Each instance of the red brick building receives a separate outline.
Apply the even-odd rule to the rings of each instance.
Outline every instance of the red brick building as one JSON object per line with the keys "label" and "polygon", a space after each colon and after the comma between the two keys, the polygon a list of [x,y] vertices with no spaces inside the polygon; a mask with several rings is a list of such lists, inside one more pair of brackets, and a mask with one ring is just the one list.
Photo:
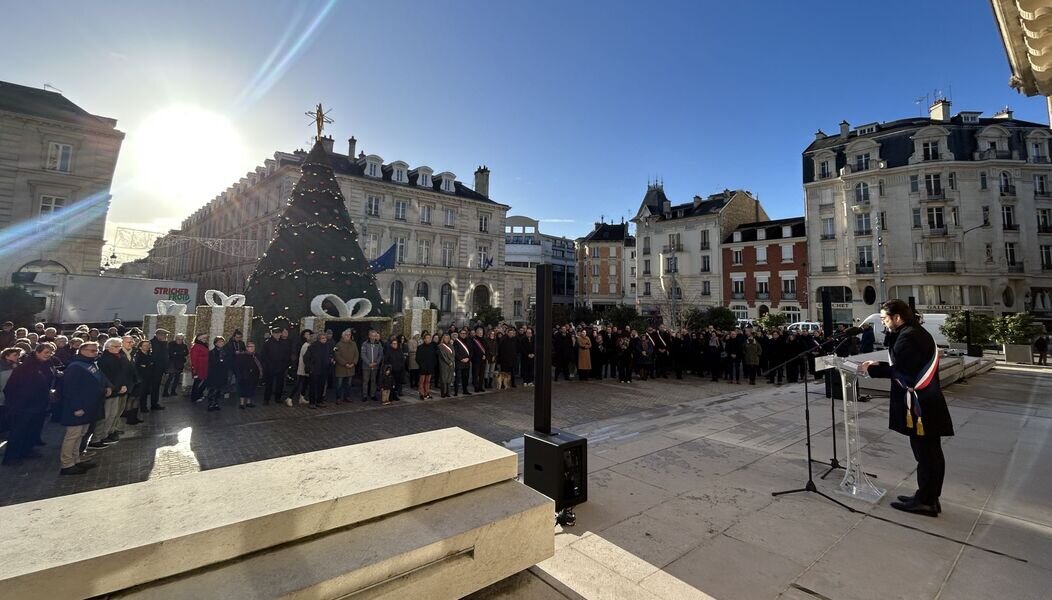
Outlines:
{"label": "red brick building", "polygon": [[810,315],[807,293],[807,242],[804,216],[785,219],[756,222],[740,225],[723,240],[721,249],[723,265],[723,303],[741,319],[755,319],[769,312],[784,312],[791,322],[805,320]]}

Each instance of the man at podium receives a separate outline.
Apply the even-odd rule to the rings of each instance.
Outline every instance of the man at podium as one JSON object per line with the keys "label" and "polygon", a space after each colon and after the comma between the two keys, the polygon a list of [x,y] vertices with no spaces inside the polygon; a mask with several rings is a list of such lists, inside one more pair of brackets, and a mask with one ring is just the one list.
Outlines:
{"label": "man at podium", "polygon": [[887,346],[891,362],[865,361],[859,369],[874,378],[888,378],[892,380],[890,396],[889,428],[909,437],[912,450],[917,463],[918,489],[914,496],[900,496],[890,506],[902,511],[935,517],[941,512],[940,498],[945,472],[945,461],[941,446],[941,437],[954,435],[953,425],[939,382],[939,353],[934,338],[920,325],[920,318],[909,304],[897,298],[884,303],[881,308],[881,321],[890,332]]}

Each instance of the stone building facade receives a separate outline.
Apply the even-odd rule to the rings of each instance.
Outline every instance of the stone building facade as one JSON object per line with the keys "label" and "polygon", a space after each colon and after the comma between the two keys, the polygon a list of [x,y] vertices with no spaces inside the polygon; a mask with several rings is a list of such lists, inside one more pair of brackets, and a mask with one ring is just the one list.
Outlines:
{"label": "stone building facade", "polygon": [[[399,313],[416,296],[425,297],[440,310],[443,323],[468,321],[480,307],[494,305],[509,313],[504,291],[504,221],[509,207],[489,199],[489,169],[480,166],[475,172],[474,189],[462,184],[451,171],[436,173],[428,166],[411,167],[403,161],[384,162],[380,156],[357,152],[357,139],[349,138],[346,155],[335,151],[332,137],[323,139],[367,259],[373,260],[394,245],[396,249],[396,267],[376,275],[380,293]],[[152,275],[199,282],[201,290],[217,288],[230,292],[242,292],[257,260],[272,240],[274,228],[300,175],[300,165],[307,153],[301,150],[293,153],[280,152],[183,221],[181,228],[162,238],[151,252]]]}
{"label": "stone building facade", "polygon": [[[505,292],[506,296],[504,317],[508,322],[524,323],[529,320],[531,307],[536,301],[536,266],[543,263],[552,265],[552,304],[573,307],[576,281],[575,240],[541,233],[538,220],[523,216],[508,216],[505,221]],[[510,304],[511,310],[506,310]]]}
{"label": "stone building facade", "polygon": [[0,231],[4,232],[3,251],[0,255],[0,285],[11,285],[13,274],[20,272],[51,272],[77,274],[99,274],[105,224],[111,197],[111,185],[124,133],[116,129],[116,120],[91,114],[57,92],[0,82]]}
{"label": "stone building facade", "polygon": [[634,221],[636,225],[636,279],[639,311],[646,317],[659,318],[666,324],[675,325],[684,310],[693,307],[721,306],[723,298],[723,267],[720,251],[721,241],[742,224],[767,220],[767,214],[758,200],[745,190],[725,190],[707,197],[695,196],[691,202],[674,205],[666,196],[661,184],[650,184]]}
{"label": "stone building facade", "polygon": [[598,312],[625,302],[627,285],[625,262],[634,242],[627,223],[614,224],[596,223],[593,231],[576,242],[577,273],[576,302],[577,306],[586,306]]}
{"label": "stone building facade", "polygon": [[807,245],[805,219],[801,217],[742,224],[722,240],[723,286],[723,303],[735,313],[737,319],[756,319],[770,312],[785,314],[790,323],[805,319],[810,311],[807,293]]}
{"label": "stone building facade", "polygon": [[881,300],[913,297],[919,310],[938,313],[967,309],[995,314],[1032,310],[1039,316],[1052,316],[1052,169],[1050,149],[1052,133],[1047,125],[1017,120],[1007,109],[987,119],[978,112],[962,112],[951,117],[949,101],[940,100],[932,105],[929,116],[851,127],[844,121],[837,136],[820,132],[802,155],[809,247],[809,296],[815,299],[816,316],[822,316],[818,299],[823,288],[831,291],[834,322],[854,322],[878,311]]}

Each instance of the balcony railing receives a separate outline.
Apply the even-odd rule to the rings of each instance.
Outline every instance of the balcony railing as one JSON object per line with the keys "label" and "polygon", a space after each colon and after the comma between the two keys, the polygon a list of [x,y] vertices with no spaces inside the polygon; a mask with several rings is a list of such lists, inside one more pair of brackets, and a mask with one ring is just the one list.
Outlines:
{"label": "balcony railing", "polygon": [[827,233],[823,233],[820,237],[821,240],[831,240],[835,239],[835,234]]}
{"label": "balcony railing", "polygon": [[1024,263],[1021,261],[1012,263],[1007,266],[1009,272],[1014,273],[1020,273],[1024,272]]}
{"label": "balcony railing", "polygon": [[1016,185],[1005,185],[1000,187],[1000,195],[1007,197],[1012,197],[1016,196]]}
{"label": "balcony railing", "polygon": [[872,274],[874,271],[874,266],[871,264],[856,264],[856,270],[855,268],[857,274]]}
{"label": "balcony railing", "polygon": [[745,296],[744,292],[732,292],[731,296],[733,300],[734,299],[743,299],[746,297]]}
{"label": "balcony railing", "polygon": [[865,228],[863,229],[856,229],[855,231],[855,235],[858,236],[867,236],[872,235],[872,229],[870,228]]}
{"label": "balcony railing", "polygon": [[1052,271],[1052,263],[1042,263],[1041,266],[1042,271]]}
{"label": "balcony railing", "polygon": [[1018,231],[1019,229],[1019,224],[1017,223],[1003,223],[1003,229],[1006,231]]}
{"label": "balcony railing", "polygon": [[1050,158],[1047,156],[1032,156],[1029,158],[1029,162],[1039,164],[1046,164],[1050,163]]}
{"label": "balcony railing", "polygon": [[783,291],[780,297],[784,300],[796,300],[797,295],[796,292],[787,292]]}
{"label": "balcony railing", "polygon": [[768,292],[757,292],[756,297],[756,299],[761,300],[769,300],[770,298],[770,293]]}
{"label": "balcony railing", "polygon": [[711,296],[711,290],[703,290],[701,293],[702,296]]}
{"label": "balcony railing", "polygon": [[928,235],[933,236],[944,236],[948,235],[948,228],[945,226],[929,226],[928,231]]}
{"label": "balcony railing", "polygon": [[712,268],[703,266],[700,270],[700,273],[710,273],[711,271],[711,269]]}
{"label": "balcony railing", "polygon": [[700,250],[709,250],[710,248],[710,243],[706,241],[704,241],[700,243]]}
{"label": "balcony railing", "polygon": [[662,247],[662,253],[681,252],[683,251],[683,243],[677,243],[673,244],[666,245]]}
{"label": "balcony railing", "polygon": [[1036,189],[1035,192],[1035,197],[1040,198],[1047,198],[1052,197],[1052,189]]}
{"label": "balcony railing", "polygon": [[822,272],[825,273],[837,272],[838,268],[837,266],[822,266]]}
{"label": "balcony railing", "polygon": [[931,273],[952,273],[956,272],[956,265],[954,261],[926,261],[926,272]]}
{"label": "balcony railing", "polygon": [[644,269],[642,273],[644,276],[651,275],[651,270],[647,269]]}
{"label": "balcony railing", "polygon": [[1043,234],[1052,234],[1052,225],[1039,225],[1038,229],[1038,233]]}
{"label": "balcony railing", "polygon": [[666,273],[676,273],[678,272],[678,268],[676,267],[667,267],[665,270]]}
{"label": "balcony railing", "polygon": [[820,171],[818,177],[821,180],[827,179],[832,177],[833,176],[832,172],[828,171],[823,171],[825,172]]}
{"label": "balcony railing", "polygon": [[651,248],[647,246],[646,246],[642,248],[642,254],[645,255],[650,255],[651,253]]}
{"label": "balcony railing", "polygon": [[922,200],[933,201],[938,201],[945,200],[946,196],[945,191],[941,189],[935,190],[927,190]]}
{"label": "balcony railing", "polygon": [[1000,150],[988,149],[986,150],[982,150],[978,153],[981,160],[998,159],[1012,159],[1012,152],[1009,150]]}

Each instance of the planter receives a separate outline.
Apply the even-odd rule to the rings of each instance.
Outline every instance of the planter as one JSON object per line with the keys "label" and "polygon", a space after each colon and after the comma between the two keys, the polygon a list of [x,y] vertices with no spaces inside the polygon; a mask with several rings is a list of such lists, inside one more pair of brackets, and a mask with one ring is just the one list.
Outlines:
{"label": "planter", "polygon": [[1030,345],[1004,344],[1005,362],[1008,363],[1033,364],[1033,353]]}

